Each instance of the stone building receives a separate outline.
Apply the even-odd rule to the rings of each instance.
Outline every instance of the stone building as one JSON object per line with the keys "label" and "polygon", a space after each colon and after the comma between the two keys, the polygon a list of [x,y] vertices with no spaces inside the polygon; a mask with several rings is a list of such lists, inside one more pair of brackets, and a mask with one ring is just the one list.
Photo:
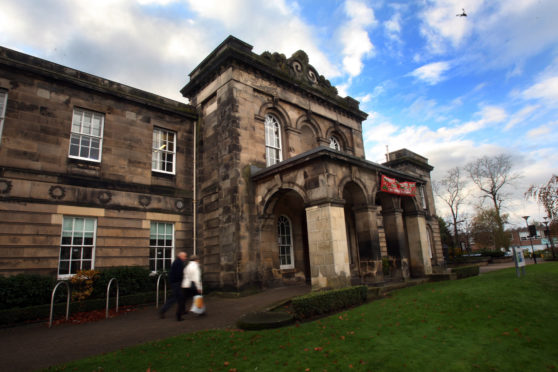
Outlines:
{"label": "stone building", "polygon": [[390,153],[386,163],[378,164],[365,160],[361,123],[367,116],[352,97],[340,97],[335,88],[310,65],[306,53],[299,51],[289,58],[277,53],[254,54],[250,45],[230,36],[195,68],[181,93],[190,100],[189,106],[7,49],[0,49],[0,104],[3,97],[5,114],[0,149],[0,271],[6,275],[29,270],[69,275],[74,267],[126,265],[150,265],[153,270],[164,269],[173,253],[180,249],[201,254],[205,286],[230,290],[303,282],[319,288],[429,275],[444,264],[430,181],[431,166],[425,158],[405,149]]}

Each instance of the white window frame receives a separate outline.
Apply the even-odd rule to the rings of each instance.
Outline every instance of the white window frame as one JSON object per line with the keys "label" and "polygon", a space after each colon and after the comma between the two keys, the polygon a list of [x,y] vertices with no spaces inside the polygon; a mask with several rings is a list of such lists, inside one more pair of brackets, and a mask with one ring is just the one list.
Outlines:
{"label": "white window frame", "polygon": [[265,131],[266,153],[266,162],[267,166],[271,166],[280,162],[283,160],[282,155],[281,125],[278,119],[274,116],[268,113],[265,117]]}
{"label": "white window frame", "polygon": [[[277,220],[277,237],[279,256],[280,269],[293,269],[295,266],[294,254],[292,225],[291,221],[288,217],[284,215],[280,215]],[[281,226],[285,221],[288,223],[289,235],[283,234],[282,235]],[[285,256],[289,259],[290,263],[282,264],[282,257]],[[283,253],[283,248],[289,249]],[[283,239],[288,237],[288,241]]]}
{"label": "white window frame", "polygon": [[[152,171],[168,174],[176,174],[176,148],[177,132],[158,127],[153,128],[152,157]],[[172,164],[172,171],[168,171],[164,165],[170,163]],[[172,141],[169,141],[169,134],[172,134],[173,138]],[[170,144],[172,144],[172,150],[168,149]],[[168,161],[169,157],[172,161]]]}
{"label": "white window frame", "polygon": [[342,150],[340,141],[339,141],[337,137],[333,136],[330,137],[330,142],[329,146],[330,148],[335,150],[340,151]]}
{"label": "white window frame", "polygon": [[[173,223],[162,221],[151,221],[150,228],[150,232],[149,255],[148,259],[149,267],[152,272],[158,272],[169,271],[174,257],[175,245],[175,228]],[[171,246],[166,245],[167,240],[166,237],[167,236],[166,229],[169,225],[171,229]],[[161,226],[165,226],[165,231],[162,235],[159,232]],[[155,236],[152,234],[155,226]],[[158,244],[161,240],[164,244]],[[153,268],[150,263],[154,262]],[[170,247],[170,254],[167,254],[169,249]],[[168,263],[168,268],[165,263],[166,262]],[[164,237],[160,239],[161,236]]]}
{"label": "white window frame", "polygon": [[[102,149],[103,141],[104,121],[105,117],[104,114],[90,110],[75,107],[73,111],[71,126],[71,131],[68,155],[71,158],[95,162],[100,163],[102,159]],[[91,156],[92,141],[98,140],[98,157],[96,158]],[[93,127],[92,123],[95,118],[100,122],[98,134],[93,133]],[[91,120],[89,128],[84,125],[86,115],[91,115]],[[88,156],[81,156],[82,149],[87,147],[89,149]],[[76,155],[72,155],[72,148],[76,146],[77,144],[78,154]],[[85,146],[83,141],[89,141],[89,145]],[[79,122],[75,122],[77,117],[80,118]],[[80,130],[75,130],[77,126]],[[74,143],[76,139],[78,143]]]}
{"label": "white window frame", "polygon": [[0,89],[0,145],[1,143],[2,135],[5,118],[5,114],[7,109],[7,104],[8,92],[4,90]]}
{"label": "white window frame", "polygon": [[[79,266],[76,270],[93,270],[95,266],[96,240],[97,226],[97,218],[77,216],[63,216],[59,254],[57,273],[59,279],[71,278],[76,273],[72,273],[72,261],[79,262]],[[61,274],[61,266],[62,262],[68,262],[68,272]],[[91,249],[91,258],[84,258],[84,249]],[[91,244],[85,244],[86,234],[92,234],[92,239]],[[93,226],[92,230],[86,230],[86,221],[92,222]],[[76,230],[77,221],[82,219],[82,226],[81,230]],[[63,250],[69,249],[68,255],[63,258]],[[70,230],[66,228],[66,220],[72,225]],[[89,269],[83,265],[86,261],[90,261]],[[75,258],[75,254],[79,254],[79,258]],[[70,238],[69,242],[64,238]],[[81,238],[81,244],[79,241]]]}
{"label": "white window frame", "polygon": [[419,185],[419,189],[421,200],[421,204],[423,209],[427,209],[428,208],[427,206],[425,194],[424,185]]}

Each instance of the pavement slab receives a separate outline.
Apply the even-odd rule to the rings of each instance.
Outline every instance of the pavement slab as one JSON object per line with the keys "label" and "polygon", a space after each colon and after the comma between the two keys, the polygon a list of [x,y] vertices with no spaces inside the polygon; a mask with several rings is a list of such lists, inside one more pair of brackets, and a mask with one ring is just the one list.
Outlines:
{"label": "pavement slab", "polygon": [[270,289],[253,295],[234,298],[226,298],[211,296],[205,298],[207,315],[199,316],[187,314],[182,322],[177,322],[174,317],[175,308],[168,310],[166,319],[160,319],[154,306],[146,306],[120,316],[106,320],[81,324],[60,324],[49,329],[46,322],[0,329],[0,359],[3,371],[30,371],[44,368],[99,354],[115,351],[126,347],[202,330],[234,328],[237,320],[246,313],[262,310],[281,301],[310,292],[310,286],[290,286]]}

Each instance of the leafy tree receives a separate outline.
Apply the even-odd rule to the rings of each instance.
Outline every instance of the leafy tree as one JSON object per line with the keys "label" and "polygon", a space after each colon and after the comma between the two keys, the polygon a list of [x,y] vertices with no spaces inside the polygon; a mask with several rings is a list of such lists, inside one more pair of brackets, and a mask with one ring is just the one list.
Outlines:
{"label": "leafy tree", "polygon": [[[471,233],[475,242],[476,246],[482,250],[492,249],[493,250],[498,250],[503,247],[507,249],[509,245],[509,234],[500,229],[501,224],[508,222],[508,215],[506,214],[499,216],[495,209],[480,209],[474,217],[473,217],[471,229]],[[507,241],[507,245],[501,244],[502,241]]]}
{"label": "leafy tree", "polygon": [[433,184],[436,195],[450,208],[452,220],[453,232],[453,246],[457,248],[459,244],[458,237],[458,222],[459,224],[458,218],[460,214],[460,208],[464,202],[466,195],[464,192],[466,185],[466,181],[463,177],[460,167],[455,167],[447,171],[446,175],[439,181]]}
{"label": "leafy tree", "polygon": [[440,233],[441,240],[443,245],[447,245],[449,247],[453,247],[454,242],[451,235],[450,230],[449,230],[446,222],[443,218],[439,217],[437,217],[439,223]]}
{"label": "leafy tree", "polygon": [[509,248],[509,239],[505,238],[504,227],[505,222],[501,210],[502,206],[506,199],[507,195],[504,188],[512,183],[520,177],[520,175],[512,172],[513,165],[510,155],[501,154],[493,157],[485,156],[477,159],[467,164],[465,168],[473,182],[484,195],[484,197],[490,199],[493,205],[493,217],[497,227],[497,232],[494,236],[494,246]]}
{"label": "leafy tree", "polygon": [[535,200],[544,207],[546,212],[552,223],[558,223],[558,175],[553,174],[549,181],[544,185],[531,185],[525,194],[526,198],[531,198]]}

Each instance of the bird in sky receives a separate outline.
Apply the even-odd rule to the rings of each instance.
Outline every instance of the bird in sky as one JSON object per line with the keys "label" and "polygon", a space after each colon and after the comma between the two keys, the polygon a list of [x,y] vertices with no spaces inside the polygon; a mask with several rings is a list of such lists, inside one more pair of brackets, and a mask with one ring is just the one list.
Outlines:
{"label": "bird in sky", "polygon": [[464,9],[462,7],[462,13],[460,14],[456,14],[457,17],[467,17],[467,15]]}

